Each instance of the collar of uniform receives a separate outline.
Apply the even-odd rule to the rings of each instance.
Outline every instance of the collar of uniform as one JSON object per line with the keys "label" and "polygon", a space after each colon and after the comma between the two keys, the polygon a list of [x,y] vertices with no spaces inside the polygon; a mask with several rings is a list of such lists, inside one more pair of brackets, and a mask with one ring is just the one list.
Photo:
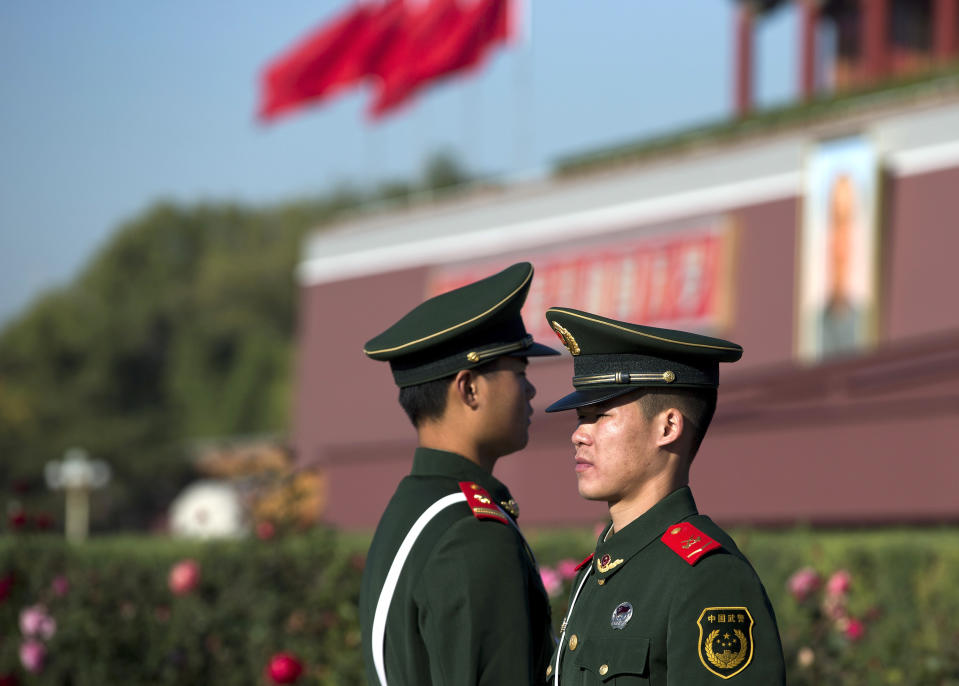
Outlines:
{"label": "collar of uniform", "polygon": [[611,536],[604,543],[603,538],[609,527],[600,535],[593,563],[600,579],[604,579],[613,575],[627,563],[636,554],[652,542],[658,539],[669,526],[699,513],[689,487],[682,487],[667,496],[638,518]]}
{"label": "collar of uniform", "polygon": [[473,462],[458,454],[446,451],[422,447],[418,447],[414,454],[411,476],[437,476],[450,478],[460,481],[468,481],[477,483],[498,501],[510,501],[511,496],[507,487],[488,472]]}

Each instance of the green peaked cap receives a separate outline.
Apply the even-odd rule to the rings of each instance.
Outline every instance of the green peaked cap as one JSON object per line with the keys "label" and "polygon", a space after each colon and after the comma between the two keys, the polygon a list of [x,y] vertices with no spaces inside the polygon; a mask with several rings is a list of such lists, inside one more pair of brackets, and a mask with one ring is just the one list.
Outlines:
{"label": "green peaked cap", "polygon": [[513,265],[496,274],[432,298],[419,305],[382,333],[368,341],[363,352],[373,360],[389,361],[396,384],[401,388],[442,378],[484,364],[504,355],[525,356],[559,355],[558,351],[535,342],[525,329],[520,312],[527,296],[533,275],[533,265],[524,262]]}
{"label": "green peaked cap", "polygon": [[644,387],[695,388],[716,388],[719,383],[719,362],[736,362],[743,353],[741,346],[729,341],[688,332],[651,327],[624,322],[569,308],[553,307],[546,311],[547,321],[573,356],[574,366],[573,384],[575,391],[550,405],[545,411],[550,412],[577,408],[602,402]]}

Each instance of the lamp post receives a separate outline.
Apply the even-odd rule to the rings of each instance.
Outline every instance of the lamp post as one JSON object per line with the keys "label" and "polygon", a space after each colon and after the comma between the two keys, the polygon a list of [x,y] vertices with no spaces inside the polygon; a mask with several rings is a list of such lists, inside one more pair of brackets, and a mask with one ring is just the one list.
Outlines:
{"label": "lamp post", "polygon": [[72,542],[81,542],[87,538],[89,526],[89,494],[92,489],[104,487],[109,481],[111,476],[109,465],[99,460],[90,460],[87,451],[81,448],[70,448],[65,453],[62,462],[52,461],[45,466],[45,477],[48,487],[54,490],[64,490],[66,498],[65,509],[65,528],[66,538]]}

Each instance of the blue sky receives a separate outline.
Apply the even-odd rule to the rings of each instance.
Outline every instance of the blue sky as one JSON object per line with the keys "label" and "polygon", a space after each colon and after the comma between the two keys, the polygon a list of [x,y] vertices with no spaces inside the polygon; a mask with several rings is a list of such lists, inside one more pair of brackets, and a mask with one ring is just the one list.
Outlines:
{"label": "blue sky", "polygon": [[[370,93],[359,88],[330,103],[263,126],[255,121],[259,70],[273,57],[348,4],[347,0],[291,0],[281,3],[218,0],[141,3],[120,0],[49,1],[0,4],[0,323],[8,320],[45,289],[66,284],[121,223],[162,198],[187,203],[203,200],[232,200],[265,204],[322,192],[345,182],[363,188],[385,179],[413,177],[431,151],[448,149],[473,173],[516,177],[546,167],[558,157],[720,120],[732,113],[734,0],[688,0],[684,2],[533,0],[531,40],[497,51],[477,77],[447,81],[421,96],[416,103],[378,124],[369,125],[363,113]],[[787,8],[763,20],[756,33],[757,100],[762,107],[794,98],[797,89],[796,13]]]}

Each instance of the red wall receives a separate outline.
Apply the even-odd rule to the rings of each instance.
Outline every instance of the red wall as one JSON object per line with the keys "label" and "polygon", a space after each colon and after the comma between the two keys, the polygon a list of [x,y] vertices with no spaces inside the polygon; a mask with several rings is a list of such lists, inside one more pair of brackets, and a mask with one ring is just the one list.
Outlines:
{"label": "red wall", "polygon": [[[953,452],[959,441],[959,353],[959,308],[956,304],[955,254],[959,254],[959,169],[886,180],[882,267],[881,338],[879,349],[866,357],[805,367],[793,361],[798,201],[788,200],[741,208],[730,214],[740,226],[731,328],[722,334],[745,346],[742,362],[724,367],[719,412],[692,469],[692,486],[703,511],[723,522],[788,523],[852,523],[959,520],[959,499],[953,494],[959,471]],[[416,437],[400,407],[387,365],[366,359],[362,345],[422,300],[428,271],[426,267],[303,288],[300,353],[293,442],[301,464],[321,465],[330,479],[329,522],[364,529],[374,526],[397,481],[408,471]],[[494,474],[509,485],[521,507],[523,524],[590,523],[604,518],[605,504],[584,502],[577,496],[570,440],[573,413],[543,414],[543,407],[570,390],[571,362],[566,354],[562,358],[534,360],[528,375],[538,388],[530,444],[525,451],[502,459]]]}

